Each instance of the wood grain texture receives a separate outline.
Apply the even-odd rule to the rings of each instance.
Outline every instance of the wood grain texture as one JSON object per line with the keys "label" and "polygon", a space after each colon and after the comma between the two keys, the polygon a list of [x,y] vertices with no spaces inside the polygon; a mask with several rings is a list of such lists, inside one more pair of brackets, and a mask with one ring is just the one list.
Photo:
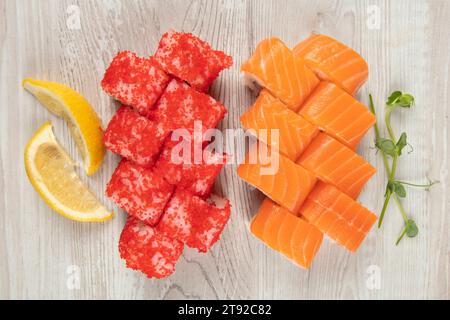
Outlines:
{"label": "wood grain texture", "polygon": [[[412,1],[299,1],[262,0],[258,1],[150,1],[2,0],[0,7],[0,298],[123,299],[260,299],[317,299],[450,298],[449,169],[450,55],[450,3],[444,0]],[[247,226],[262,198],[261,194],[238,179],[233,164],[223,170],[215,191],[230,198],[233,204],[233,214],[221,240],[210,253],[202,255],[190,250],[185,251],[174,275],[163,281],[149,280],[139,273],[126,269],[118,256],[117,241],[126,216],[103,196],[105,185],[118,161],[117,157],[109,154],[100,172],[88,179],[80,172],[82,178],[108,206],[118,213],[116,219],[103,224],[82,224],[69,221],[53,213],[36,194],[27,179],[22,160],[24,148],[28,140],[45,120],[53,120],[56,137],[76,160],[80,159],[66,125],[51,115],[21,88],[21,80],[28,76],[66,83],[83,93],[92,103],[106,125],[116,107],[100,89],[99,84],[106,66],[118,50],[128,49],[147,56],[153,52],[161,35],[170,28],[192,32],[235,57],[235,67],[223,73],[210,92],[230,109],[220,129],[239,128],[239,116],[255,99],[240,81],[239,66],[251,53],[258,41],[271,35],[280,37],[291,47],[312,32],[326,33],[343,41],[362,53],[370,65],[370,79],[360,92],[361,101],[366,102],[369,91],[375,98],[380,119],[383,115],[383,101],[390,91],[397,89],[413,92],[418,103],[411,111],[395,114],[393,120],[399,129],[407,131],[415,152],[402,157],[398,178],[422,182],[425,176],[441,180],[440,184],[430,192],[408,189],[407,211],[418,221],[420,232],[418,238],[405,240],[398,248],[394,244],[403,222],[394,205],[390,207],[382,231],[373,230],[357,254],[351,254],[326,240],[310,271],[300,270],[250,236]],[[369,132],[358,151],[380,170],[370,182],[359,200],[377,213],[381,208],[386,180],[381,159],[372,148],[373,132]],[[382,287],[371,291],[367,284],[371,265],[379,266]],[[79,267],[80,287],[73,290],[67,284],[71,275],[70,265]],[[66,24],[74,9],[80,12],[81,30],[73,30]],[[371,24],[373,12],[380,12],[379,29]],[[240,153],[244,145],[238,140],[231,152]]]}

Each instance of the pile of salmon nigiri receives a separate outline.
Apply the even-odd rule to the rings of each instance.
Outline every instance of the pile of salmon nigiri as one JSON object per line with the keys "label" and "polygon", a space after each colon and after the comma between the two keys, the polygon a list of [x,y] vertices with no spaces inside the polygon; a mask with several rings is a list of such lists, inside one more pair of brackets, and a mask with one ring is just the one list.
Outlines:
{"label": "pile of salmon nigiri", "polygon": [[[268,38],[259,43],[253,55],[240,67],[252,87],[262,88],[256,101],[241,117],[242,126],[246,129],[251,129],[259,141],[251,147],[244,161],[238,168],[238,175],[244,180],[257,188],[267,196],[251,223],[251,232],[268,246],[286,256],[301,267],[309,268],[322,243],[324,234],[351,252],[356,252],[377,219],[376,215],[355,201],[367,182],[377,170],[354,151],[363,137],[376,121],[374,115],[362,104],[355,99],[354,95],[368,77],[368,66],[362,57],[352,49],[332,38],[324,35],[314,34],[291,50],[279,38]],[[274,173],[264,175],[264,170],[268,165],[265,156],[277,153],[278,168]],[[273,139],[271,135],[262,134],[272,130],[278,130],[278,139]]]}

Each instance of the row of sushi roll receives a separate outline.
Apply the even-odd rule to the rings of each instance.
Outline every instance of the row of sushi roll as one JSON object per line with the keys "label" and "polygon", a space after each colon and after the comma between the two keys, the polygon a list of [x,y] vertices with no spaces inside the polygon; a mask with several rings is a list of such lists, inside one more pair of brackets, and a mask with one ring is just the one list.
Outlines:
{"label": "row of sushi roll", "polygon": [[[251,129],[260,142],[251,147],[244,161],[238,168],[238,176],[261,191],[268,197],[263,203],[251,223],[251,232],[268,246],[281,253],[301,267],[309,268],[321,245],[324,234],[352,252],[356,251],[377,219],[376,215],[355,201],[363,187],[377,170],[354,151],[368,129],[376,123],[374,115],[362,104],[355,99],[354,95],[368,77],[368,66],[362,57],[349,47],[326,35],[314,34],[290,50],[279,38],[271,38],[261,41],[253,54],[241,67],[247,83],[254,89],[262,88],[254,105],[241,116],[241,123],[244,128]],[[261,157],[274,152],[279,153],[279,168],[274,174],[260,174],[268,162]],[[270,135],[262,134],[274,129],[279,131],[278,139],[272,139]]]}
{"label": "row of sushi roll", "polygon": [[101,86],[106,93],[122,104],[110,121],[104,134],[104,144],[109,150],[123,157],[106,187],[106,195],[129,214],[119,242],[120,255],[128,267],[142,272],[151,278],[163,278],[172,274],[185,246],[194,248],[201,252],[207,252],[219,238],[230,216],[231,206],[229,201],[210,193],[216,178],[227,160],[227,154],[220,154],[204,149],[201,162],[194,162],[194,152],[181,155],[183,161],[176,162],[170,159],[179,141],[173,141],[172,131],[183,128],[190,133],[186,138],[195,148],[195,143],[199,143],[201,149],[204,145],[203,136],[198,140],[194,134],[196,120],[201,122],[203,130],[215,128],[228,111],[221,103],[205,93],[221,71],[231,66],[233,62],[231,57],[222,52],[213,50],[209,44],[189,33],[171,31],[164,34],[154,55],[148,58],[142,58],[127,50],[116,55],[105,73]]}

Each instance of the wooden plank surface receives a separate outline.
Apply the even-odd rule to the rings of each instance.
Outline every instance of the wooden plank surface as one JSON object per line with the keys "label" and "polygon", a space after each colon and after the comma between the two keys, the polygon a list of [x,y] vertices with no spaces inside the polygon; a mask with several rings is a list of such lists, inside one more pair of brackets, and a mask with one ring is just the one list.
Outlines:
{"label": "wooden plank surface", "polygon": [[[444,0],[412,1],[283,1],[277,0],[243,1],[150,1],[2,0],[0,6],[0,298],[137,299],[251,299],[313,299],[450,298],[449,176],[448,117],[450,110],[450,29],[450,3]],[[76,160],[80,158],[65,124],[51,115],[21,88],[21,80],[28,76],[66,83],[83,93],[92,103],[106,124],[116,108],[98,84],[109,61],[119,50],[128,49],[147,56],[155,50],[159,37],[170,28],[193,32],[234,57],[236,66],[222,74],[210,92],[230,109],[220,128],[239,128],[239,115],[255,100],[240,80],[239,66],[251,53],[258,41],[271,35],[278,36],[291,47],[312,32],[326,33],[343,41],[361,53],[370,64],[370,78],[358,95],[366,104],[369,91],[375,96],[380,119],[383,114],[383,101],[390,92],[397,89],[412,92],[418,103],[412,110],[395,114],[393,120],[400,130],[406,131],[415,152],[402,157],[397,177],[420,182],[427,176],[440,180],[441,184],[429,192],[408,189],[407,211],[416,219],[420,229],[419,237],[404,240],[397,248],[394,244],[402,224],[400,215],[392,205],[382,230],[373,230],[357,254],[350,254],[328,241],[324,243],[310,271],[301,270],[251,237],[248,231],[248,223],[262,199],[261,194],[238,179],[233,164],[223,170],[215,191],[230,198],[233,204],[233,214],[221,240],[210,253],[202,255],[190,250],[185,251],[174,275],[163,281],[149,280],[140,274],[125,268],[118,255],[117,244],[125,215],[103,196],[104,187],[119,158],[109,154],[101,171],[92,178],[81,177],[108,206],[118,213],[116,219],[103,224],[81,224],[69,221],[53,213],[36,194],[27,179],[22,160],[25,143],[45,120],[53,120],[57,138]],[[373,132],[369,132],[358,151],[380,170],[370,182],[359,200],[377,213],[381,208],[386,181],[380,156],[373,149]],[[238,142],[233,152],[241,152],[242,143]],[[76,23],[77,13],[80,19],[80,29]]]}

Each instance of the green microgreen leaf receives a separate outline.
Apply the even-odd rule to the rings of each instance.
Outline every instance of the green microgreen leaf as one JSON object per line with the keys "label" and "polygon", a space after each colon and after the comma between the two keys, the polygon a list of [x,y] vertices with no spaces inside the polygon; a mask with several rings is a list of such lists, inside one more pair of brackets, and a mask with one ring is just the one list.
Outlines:
{"label": "green microgreen leaf", "polygon": [[406,230],[406,234],[409,238],[413,238],[413,237],[417,236],[418,232],[419,231],[417,226],[414,220],[410,219],[409,218]]}
{"label": "green microgreen leaf", "polygon": [[393,106],[398,100],[402,94],[402,92],[400,91],[395,91],[391,93],[391,94],[388,98],[386,104],[389,106]]}
{"label": "green microgreen leaf", "polygon": [[403,148],[408,145],[407,140],[407,136],[405,132],[403,132],[400,137],[397,143],[396,144],[398,155],[401,155],[402,153]]}
{"label": "green microgreen leaf", "polygon": [[410,94],[403,94],[398,100],[396,104],[398,106],[405,108],[409,108],[414,105],[415,101],[415,98]]}
{"label": "green microgreen leaf", "polygon": [[403,185],[397,182],[392,182],[393,186],[393,192],[399,196],[399,197],[404,198],[406,197],[406,191]]}
{"label": "green microgreen leaf", "polygon": [[405,93],[404,94],[400,91],[394,91],[389,97],[386,102],[387,105],[391,107],[397,107],[410,108],[415,102],[415,98],[411,94]]}
{"label": "green microgreen leaf", "polygon": [[386,154],[391,156],[395,156],[397,153],[397,149],[395,144],[392,140],[384,138],[377,138],[375,144],[376,147],[381,151]]}

